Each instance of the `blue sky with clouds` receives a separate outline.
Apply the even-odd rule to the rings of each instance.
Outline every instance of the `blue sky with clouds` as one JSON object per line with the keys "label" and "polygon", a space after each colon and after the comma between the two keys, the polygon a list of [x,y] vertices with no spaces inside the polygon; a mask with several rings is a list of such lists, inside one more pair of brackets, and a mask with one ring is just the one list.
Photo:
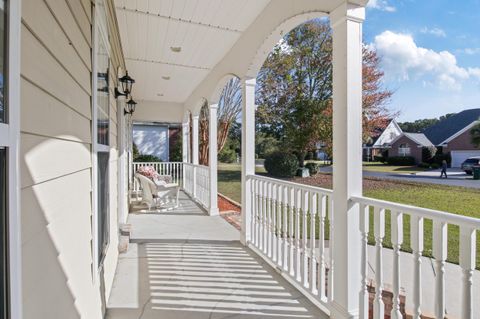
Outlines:
{"label": "blue sky with clouds", "polygon": [[399,120],[403,121],[434,117],[471,108],[480,108],[480,0],[370,0],[367,10],[367,18],[364,24],[364,42],[375,48],[382,58],[386,86],[395,92],[390,105],[391,110],[400,112]]}

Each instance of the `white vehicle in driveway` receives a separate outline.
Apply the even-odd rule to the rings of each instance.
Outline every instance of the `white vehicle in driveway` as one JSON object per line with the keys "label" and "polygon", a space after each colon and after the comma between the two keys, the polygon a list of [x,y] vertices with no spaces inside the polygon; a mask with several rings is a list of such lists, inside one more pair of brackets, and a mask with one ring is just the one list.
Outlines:
{"label": "white vehicle in driveway", "polygon": [[471,174],[473,173],[473,167],[479,165],[480,165],[480,156],[477,157],[471,157],[467,159],[461,164],[461,169],[466,172],[464,173]]}

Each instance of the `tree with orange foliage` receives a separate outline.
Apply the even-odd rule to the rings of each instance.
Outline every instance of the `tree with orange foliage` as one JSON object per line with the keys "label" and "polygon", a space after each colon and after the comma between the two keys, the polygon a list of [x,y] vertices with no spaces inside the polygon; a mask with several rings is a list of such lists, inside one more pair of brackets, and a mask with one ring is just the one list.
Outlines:
{"label": "tree with orange foliage", "polygon": [[[257,81],[259,89],[257,99],[259,103],[257,115],[260,130],[283,141],[290,151],[295,152],[302,164],[307,152],[315,148],[317,142],[321,142],[325,145],[324,149],[331,157],[332,140],[332,35],[330,27],[327,21],[323,19],[316,19],[301,25],[289,32],[275,48],[268,57],[261,70]],[[388,125],[388,121],[394,116],[387,108],[387,104],[393,93],[384,88],[382,82],[384,74],[380,67],[380,59],[373,49],[365,46],[363,50],[363,140],[366,141]]]}

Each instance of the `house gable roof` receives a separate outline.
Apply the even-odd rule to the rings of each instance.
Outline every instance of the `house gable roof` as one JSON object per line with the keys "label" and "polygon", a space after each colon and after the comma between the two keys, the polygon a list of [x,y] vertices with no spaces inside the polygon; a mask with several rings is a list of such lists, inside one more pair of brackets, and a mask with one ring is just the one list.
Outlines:
{"label": "house gable roof", "polygon": [[435,145],[440,145],[444,143],[448,140],[453,136],[480,118],[480,108],[476,109],[472,109],[463,111],[444,120],[424,130],[423,134]]}
{"label": "house gable roof", "polygon": [[430,147],[434,146],[433,144],[424,134],[420,133],[404,133],[404,135],[410,139],[415,142],[419,145],[425,147]]}
{"label": "house gable roof", "polygon": [[393,145],[399,140],[403,137],[405,137],[420,147],[430,147],[434,146],[423,133],[406,133],[404,132],[395,138],[389,145]]}
{"label": "house gable roof", "polygon": [[[384,130],[380,136],[376,139],[374,145],[373,143],[373,147],[380,147],[378,148],[384,147],[391,144],[395,139],[403,133],[403,131],[395,120],[391,120],[389,124]],[[393,139],[386,135],[392,133],[393,132],[395,136],[396,135]]]}

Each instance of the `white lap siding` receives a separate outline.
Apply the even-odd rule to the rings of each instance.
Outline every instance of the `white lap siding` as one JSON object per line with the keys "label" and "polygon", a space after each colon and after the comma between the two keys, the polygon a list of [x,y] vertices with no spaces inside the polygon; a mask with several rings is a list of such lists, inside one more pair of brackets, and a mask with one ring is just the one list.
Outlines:
{"label": "white lap siding", "polygon": [[[103,303],[107,300],[117,261],[118,230],[117,223],[117,183],[116,102],[112,95],[121,55],[112,53],[111,77],[110,142],[110,242],[104,263],[104,270],[99,278],[95,280],[97,269],[93,263],[92,232],[92,170],[91,57],[91,3],[87,0],[22,0],[21,59],[21,140],[20,152],[21,168],[22,240],[23,311],[25,319],[50,318],[79,318],[98,319],[103,318]],[[112,51],[118,50],[119,44],[113,43]],[[119,35],[111,35],[112,42],[117,40]]]}

